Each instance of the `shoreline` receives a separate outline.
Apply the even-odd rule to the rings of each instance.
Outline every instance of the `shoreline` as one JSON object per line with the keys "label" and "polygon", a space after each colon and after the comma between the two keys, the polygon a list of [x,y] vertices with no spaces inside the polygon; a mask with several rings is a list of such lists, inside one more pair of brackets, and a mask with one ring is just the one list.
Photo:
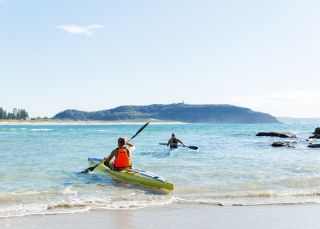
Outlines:
{"label": "shoreline", "polygon": [[243,207],[229,206],[221,207],[217,206],[178,204],[132,210],[95,210],[86,212],[70,214],[48,215],[39,215],[0,219],[0,228],[22,229],[27,228],[46,228],[50,229],[61,228],[84,228],[99,227],[103,224],[109,228],[190,228],[195,229],[200,228],[241,228],[258,229],[281,228],[285,229],[300,228],[316,228],[320,223],[320,219],[317,214],[320,210],[320,205],[264,206],[249,206]]}
{"label": "shoreline", "polygon": [[[302,124],[300,123],[192,123],[175,121],[153,120],[146,120],[116,121],[104,121],[98,120],[100,121],[90,120],[85,121],[81,120],[0,120],[0,126],[19,125],[31,125],[29,126],[36,125],[142,125],[148,122],[152,123],[152,125],[176,125],[195,124],[228,125],[279,125],[283,125]],[[306,123],[309,125],[319,125],[316,123]]]}
{"label": "shoreline", "polygon": [[169,125],[188,124],[188,123],[173,121],[151,120],[140,121],[140,120],[134,121],[136,120],[128,121],[96,121],[92,120],[84,121],[78,120],[80,121],[74,120],[4,120],[0,120],[0,126],[11,125],[136,125],[140,124],[142,125],[146,123],[147,122],[151,122],[152,124],[159,125],[165,125],[165,124]]}

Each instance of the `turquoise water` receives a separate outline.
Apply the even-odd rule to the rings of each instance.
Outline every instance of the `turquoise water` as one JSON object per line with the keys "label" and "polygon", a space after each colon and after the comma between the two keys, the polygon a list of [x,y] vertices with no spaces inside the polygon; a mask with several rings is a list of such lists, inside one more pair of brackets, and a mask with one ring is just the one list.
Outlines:
{"label": "turquoise water", "polygon": [[[0,125],[0,218],[36,214],[49,214],[68,213],[98,209],[131,209],[175,203],[226,205],[296,204],[320,203],[320,149],[309,149],[307,140],[317,125],[276,124],[272,125],[219,125],[197,124],[167,124],[149,125],[133,142],[136,146],[136,150],[132,155],[134,167],[144,169],[164,177],[175,184],[175,190],[169,194],[132,184],[122,183],[102,174],[79,174],[78,172],[87,167],[87,157],[103,158],[116,146],[116,141],[119,136],[131,137],[142,125],[115,124],[108,125]],[[279,139],[267,137],[256,137],[255,134],[260,131],[290,131],[298,136],[296,148],[274,148],[269,145]],[[194,145],[200,148],[196,151],[184,148],[172,152],[157,143],[166,142],[173,131],[187,145]]]}

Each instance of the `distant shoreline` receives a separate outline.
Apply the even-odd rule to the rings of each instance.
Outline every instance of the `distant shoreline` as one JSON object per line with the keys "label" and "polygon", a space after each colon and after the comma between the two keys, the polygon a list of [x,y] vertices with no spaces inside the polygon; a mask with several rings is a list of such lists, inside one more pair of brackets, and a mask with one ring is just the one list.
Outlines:
{"label": "distant shoreline", "polygon": [[175,121],[152,120],[143,120],[121,121],[115,121],[89,120],[85,121],[81,120],[59,120],[48,119],[44,120],[0,120],[0,126],[3,125],[122,125],[120,124],[126,125],[145,124],[146,122],[150,122],[153,124],[187,124],[187,123]]}
{"label": "distant shoreline", "polygon": [[319,124],[320,122],[320,118],[300,118],[284,117],[276,117],[279,121],[287,124]]}
{"label": "distant shoreline", "polygon": [[[90,120],[67,120],[45,119],[29,120],[31,119],[27,120],[0,120],[0,126],[11,125],[138,125],[142,124],[142,125],[148,122],[152,123],[154,125],[159,125],[163,124],[172,125],[187,124],[191,124],[193,123],[175,121],[157,120],[131,120],[125,121],[117,120],[119,121]],[[318,122],[283,122],[277,124],[318,124],[320,121]],[[196,123],[199,124],[221,124],[219,125],[228,124],[235,124],[233,123]],[[257,124],[261,124],[259,123],[249,123],[254,125]],[[248,123],[242,123],[245,124],[250,124]]]}

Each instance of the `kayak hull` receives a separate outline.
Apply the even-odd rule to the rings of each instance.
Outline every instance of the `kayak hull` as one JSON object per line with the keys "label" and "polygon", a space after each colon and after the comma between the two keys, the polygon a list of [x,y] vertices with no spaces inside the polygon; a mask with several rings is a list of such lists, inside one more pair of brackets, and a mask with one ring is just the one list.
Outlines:
{"label": "kayak hull", "polygon": [[[137,169],[133,169],[118,171],[113,171],[109,168],[103,164],[100,164],[97,168],[101,172],[109,174],[112,177],[126,182],[135,183],[142,185],[161,189],[172,190],[174,189],[174,185],[166,180],[166,179],[161,177],[157,175],[143,170]],[[101,161],[101,159],[93,158],[88,158],[88,162],[90,166],[93,166],[97,164]]]}

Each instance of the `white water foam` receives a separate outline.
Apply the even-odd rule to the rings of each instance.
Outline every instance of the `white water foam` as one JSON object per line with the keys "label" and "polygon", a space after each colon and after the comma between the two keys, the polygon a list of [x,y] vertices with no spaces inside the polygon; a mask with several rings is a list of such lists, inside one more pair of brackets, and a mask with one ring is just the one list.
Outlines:
{"label": "white water foam", "polygon": [[0,201],[0,218],[17,217],[22,216],[44,214],[63,214],[80,212],[99,209],[110,210],[130,210],[154,206],[158,206],[167,205],[175,201],[175,199],[172,195],[158,194],[150,194],[140,190],[126,191],[128,190],[118,190],[118,195],[107,195],[96,187],[90,190],[76,190],[78,188],[68,187],[62,190],[48,190],[40,192],[27,192],[23,194],[12,193],[7,195],[7,199],[3,197]]}
{"label": "white water foam", "polygon": [[50,131],[53,129],[43,128],[35,128],[31,129],[31,131]]}

